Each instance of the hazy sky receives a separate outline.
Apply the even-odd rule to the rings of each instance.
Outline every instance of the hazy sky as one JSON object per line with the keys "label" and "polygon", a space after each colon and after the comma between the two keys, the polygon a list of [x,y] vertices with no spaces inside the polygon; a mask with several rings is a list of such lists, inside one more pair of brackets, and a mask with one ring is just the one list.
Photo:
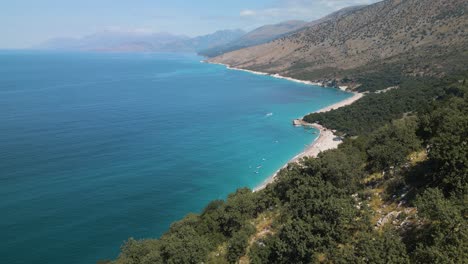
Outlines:
{"label": "hazy sky", "polygon": [[331,12],[347,6],[377,2],[379,0],[235,0],[231,1],[217,0],[72,0],[0,0],[0,48],[23,48],[32,46],[50,38],[61,37],[77,37],[104,30],[136,31],[153,32],[168,32],[193,36],[210,33],[220,29],[232,29],[237,28],[248,30],[266,24],[275,23],[286,20],[297,19],[310,21],[321,17]]}

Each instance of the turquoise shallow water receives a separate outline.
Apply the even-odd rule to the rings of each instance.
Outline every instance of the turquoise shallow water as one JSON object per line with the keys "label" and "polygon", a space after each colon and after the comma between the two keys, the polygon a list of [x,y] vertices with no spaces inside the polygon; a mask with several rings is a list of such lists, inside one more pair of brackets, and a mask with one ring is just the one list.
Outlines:
{"label": "turquoise shallow water", "polygon": [[98,259],[115,258],[122,242],[130,236],[138,238],[159,236],[167,229],[170,223],[190,212],[199,212],[210,200],[222,198],[239,187],[255,187],[314,140],[313,130],[292,127],[291,120],[307,113],[347,98],[352,95],[333,89],[326,89],[244,72],[228,70],[223,66],[200,63],[201,58],[195,55],[157,54],[81,54],[29,52],[0,52],[0,184],[0,212],[0,231],[3,236],[0,251],[3,263],[95,263]]}

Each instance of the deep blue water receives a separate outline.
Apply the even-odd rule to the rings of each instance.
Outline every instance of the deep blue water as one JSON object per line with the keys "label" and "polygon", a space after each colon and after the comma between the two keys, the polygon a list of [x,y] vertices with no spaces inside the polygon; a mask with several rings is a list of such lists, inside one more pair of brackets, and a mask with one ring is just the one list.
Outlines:
{"label": "deep blue water", "polygon": [[1,255],[2,263],[65,263],[74,264],[95,263],[98,259],[115,258],[123,241],[129,237],[144,238],[160,236],[172,222],[191,212],[199,212],[210,200],[222,198],[239,187],[255,187],[314,140],[313,130],[292,127],[292,119],[349,97],[346,93],[238,71],[228,70],[222,66],[200,63],[201,58],[194,55],[156,54],[77,54],[30,52],[0,52],[0,211]]}

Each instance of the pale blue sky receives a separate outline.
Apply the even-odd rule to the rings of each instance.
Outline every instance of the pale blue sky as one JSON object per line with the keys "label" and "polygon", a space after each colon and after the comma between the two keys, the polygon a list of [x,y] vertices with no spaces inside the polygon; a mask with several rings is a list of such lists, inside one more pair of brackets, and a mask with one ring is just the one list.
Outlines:
{"label": "pale blue sky", "polygon": [[313,20],[346,6],[377,2],[377,0],[236,0],[232,1],[218,0],[198,0],[194,1],[182,0],[39,0],[0,0],[0,48],[23,48],[32,46],[51,38],[60,37],[78,37],[104,30],[140,31],[157,32],[168,32],[193,36],[210,33],[222,29],[233,29],[237,28],[249,30],[262,25],[294,19]]}

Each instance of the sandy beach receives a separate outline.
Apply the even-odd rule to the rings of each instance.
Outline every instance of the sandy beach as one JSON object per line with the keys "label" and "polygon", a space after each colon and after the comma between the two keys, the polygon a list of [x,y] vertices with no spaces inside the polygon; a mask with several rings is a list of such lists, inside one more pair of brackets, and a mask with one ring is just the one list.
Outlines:
{"label": "sandy beach", "polygon": [[[314,124],[308,123],[301,119],[297,121],[299,125],[306,126],[310,126],[315,128],[319,130],[319,135],[316,140],[307,147],[304,151],[297,155],[281,168],[268,178],[261,184],[255,188],[254,187],[254,192],[264,189],[267,185],[273,182],[281,169],[285,168],[289,163],[293,162],[297,162],[301,159],[305,157],[317,157],[319,153],[328,150],[337,148],[341,141],[331,130],[324,127],[318,124]],[[342,107],[349,105],[362,98],[365,95],[361,93],[355,93],[352,97],[316,111],[314,113],[321,113],[333,110]]]}
{"label": "sandy beach", "polygon": [[314,112],[316,113],[320,113],[327,112],[332,110],[337,109],[341,107],[349,105],[362,98],[365,95],[362,93],[358,93],[354,92],[352,97],[326,107],[321,109],[317,111]]}
{"label": "sandy beach", "polygon": [[247,72],[258,75],[263,75],[270,76],[275,78],[288,80],[291,81],[308,85],[321,86],[322,86],[322,84],[309,81],[307,81],[296,79],[290,77],[286,77],[279,74],[272,74],[261,72],[249,70],[238,68],[232,67],[226,64],[220,63],[214,63],[203,61],[202,62],[225,66],[227,69],[240,71]]}
{"label": "sandy beach", "polygon": [[[319,130],[319,136],[303,151],[293,158],[286,164],[253,190],[255,192],[264,189],[269,184],[273,182],[281,169],[286,168],[289,163],[298,161],[305,157],[317,157],[322,152],[328,150],[337,148],[341,141],[332,131],[318,124],[306,123],[302,118],[296,120],[296,125],[313,127]],[[283,79],[304,84],[318,86],[322,86],[321,84],[282,76],[278,74],[271,74],[238,68],[232,67],[228,65],[220,63],[212,63],[213,64],[223,65],[229,69],[247,72],[259,75],[267,75],[276,78]],[[316,111],[313,113],[323,113],[349,105],[362,98],[365,94],[361,93],[353,92],[353,96],[344,100]],[[201,62],[211,63],[206,61]]]}

